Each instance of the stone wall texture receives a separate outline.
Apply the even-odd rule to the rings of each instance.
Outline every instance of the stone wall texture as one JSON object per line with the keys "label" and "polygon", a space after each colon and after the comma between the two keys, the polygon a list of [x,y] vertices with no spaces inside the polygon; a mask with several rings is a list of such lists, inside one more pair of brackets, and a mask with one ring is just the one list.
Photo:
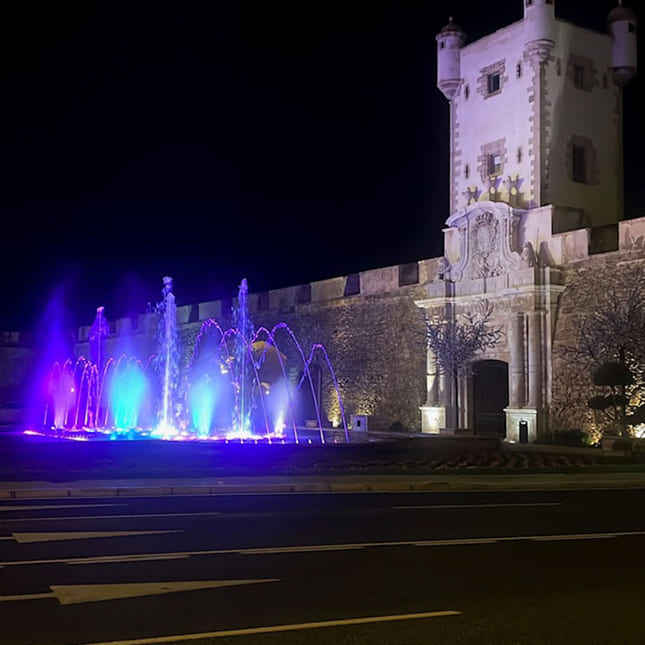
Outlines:
{"label": "stone wall texture", "polygon": [[[499,344],[485,356],[510,363],[509,326],[516,313],[535,309],[534,299],[543,300],[536,276],[550,271],[547,282],[556,287],[548,304],[548,333],[540,353],[545,373],[544,402],[549,430],[579,429],[592,430],[599,420],[588,410],[587,399],[600,392],[592,386],[593,365],[578,353],[580,319],[594,313],[609,293],[616,303],[625,300],[634,284],[645,284],[645,218],[620,223],[617,234],[621,246],[619,251],[591,254],[589,231],[585,229],[545,237],[552,255],[538,256],[538,263],[552,265],[514,269],[497,277],[449,283],[437,279],[439,258],[420,261],[412,273],[409,265],[389,267],[266,292],[249,294],[249,311],[255,328],[273,329],[278,323],[285,322],[299,342],[306,359],[315,343],[325,346],[341,394],[347,423],[353,414],[368,415],[370,429],[400,428],[415,431],[421,428],[420,408],[426,401],[426,350],[423,311],[414,303],[445,295],[449,285],[453,291],[458,313],[483,297],[494,306],[493,324],[503,331]],[[232,308],[237,302],[232,299],[178,307],[178,321],[182,352],[180,370],[186,375],[196,341],[208,318],[215,319],[224,330],[232,325]],[[154,351],[155,322],[153,314],[143,314],[136,319],[115,321],[106,344],[106,355],[133,354],[144,358]],[[322,351],[317,349],[313,363],[322,373],[321,394],[324,421],[340,424],[341,412],[332,375]],[[304,364],[300,352],[286,329],[276,331],[276,342],[285,356],[289,380],[298,382]],[[89,354],[88,327],[80,328],[76,355]],[[457,244],[447,231],[446,249],[458,254]],[[550,212],[541,210],[534,213],[547,221]],[[185,375],[179,387],[180,393],[187,391]],[[407,285],[413,272],[418,282]],[[525,233],[539,230],[527,224]]]}
{"label": "stone wall texture", "polygon": [[572,263],[567,266],[566,288],[561,297],[554,333],[552,356],[553,376],[549,426],[551,430],[568,429],[581,429],[592,432],[603,421],[588,408],[587,403],[590,397],[604,391],[592,385],[592,374],[596,364],[585,356],[580,335],[580,323],[583,318],[613,303],[619,303],[629,296],[630,289],[645,283],[645,252],[641,250],[623,251],[591,256],[582,261]]}
{"label": "stone wall texture", "polygon": [[[329,369],[324,353],[316,348],[312,365],[321,371],[322,421],[341,425],[341,408],[334,383],[336,379],[348,425],[353,414],[369,415],[369,428],[419,430],[421,422],[419,409],[425,399],[425,327],[422,310],[415,305],[415,300],[425,297],[426,288],[419,284],[400,287],[398,266],[360,274],[360,294],[345,296],[346,277],[311,284],[313,288],[306,290],[296,287],[261,294],[249,293],[249,311],[255,330],[263,327],[270,331],[280,323],[287,323],[307,360],[315,344],[325,347],[334,375]],[[191,306],[178,308],[178,331],[181,350],[179,396],[186,393],[188,369],[198,337],[211,317],[225,330],[232,326],[232,308],[237,305],[234,301],[210,303],[208,308],[198,304],[199,316],[192,317],[187,313]],[[132,355],[147,357],[155,352],[156,322],[153,315],[147,315],[135,329],[121,323],[114,326],[115,332],[106,341],[106,355]],[[303,370],[303,360],[296,344],[287,330],[280,328],[275,337],[279,350],[286,356],[285,365],[290,382],[298,382]],[[419,263],[419,279],[426,280],[435,272],[436,259]],[[89,345],[86,339],[76,344],[76,355],[89,355]],[[81,340],[88,336],[84,328],[79,331]],[[205,331],[203,337],[208,345],[208,335],[217,332]],[[202,312],[215,315],[202,318]]]}
{"label": "stone wall texture", "polygon": [[[419,409],[425,398],[425,328],[421,310],[415,306],[414,299],[423,296],[423,290],[416,285],[379,295],[362,295],[294,305],[289,311],[264,311],[251,314],[255,327],[263,326],[269,329],[280,322],[286,322],[294,333],[308,358],[313,344],[322,344],[325,348],[334,371],[343,402],[346,419],[349,424],[352,413],[370,415],[369,424],[370,429],[388,429],[394,424],[400,424],[404,429],[417,430],[421,427]],[[317,351],[314,363],[322,367],[322,401],[327,419],[335,423],[340,422],[340,410],[334,384],[322,352]],[[293,371],[300,373],[302,362],[296,347],[285,330],[280,330],[276,337],[279,348],[287,357],[287,366]]]}

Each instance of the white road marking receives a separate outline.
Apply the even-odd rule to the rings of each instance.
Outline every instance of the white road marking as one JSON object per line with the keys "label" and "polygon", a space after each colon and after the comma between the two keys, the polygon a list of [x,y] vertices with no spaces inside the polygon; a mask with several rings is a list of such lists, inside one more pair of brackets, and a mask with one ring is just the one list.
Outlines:
{"label": "white road marking", "polygon": [[54,505],[31,505],[9,506],[0,506],[0,512],[5,511],[39,510],[59,509],[76,508],[95,508],[104,507],[127,506],[127,504],[120,503],[120,504],[115,503],[113,504],[107,503],[105,504],[76,504]]}
{"label": "white road marking", "polygon": [[525,541],[536,541],[541,542],[552,541],[601,539],[640,536],[645,536],[645,531],[568,534],[488,537],[476,538],[462,538],[438,540],[420,540],[332,544],[322,545],[305,545],[258,548],[237,548],[176,552],[167,552],[140,554],[127,554],[115,556],[102,556],[86,558],[65,558],[0,562],[0,566],[22,566],[46,564],[86,564],[109,563],[113,561],[134,561],[152,559],[171,559],[185,557],[219,555],[263,555],[293,553],[357,550],[376,547],[409,547],[460,546]]}
{"label": "white road marking", "polygon": [[590,533],[563,535],[512,536],[484,538],[473,538],[442,540],[417,541],[414,546],[424,547],[431,546],[458,546],[478,544],[488,544],[508,542],[527,541],[534,541],[545,542],[549,541],[576,540],[606,539],[630,536],[636,536],[645,535],[645,531],[635,531],[631,532]]}
{"label": "white road marking", "polygon": [[541,502],[537,503],[500,503],[478,504],[466,504],[434,505],[416,505],[396,506],[390,507],[396,510],[410,510],[433,509],[465,509],[488,508],[519,507],[536,507],[561,506],[563,503],[555,502]]}
{"label": "white road marking", "polygon": [[[12,523],[34,521],[78,520],[117,519],[148,518],[181,517],[192,517],[226,515],[222,512],[184,512],[182,513],[156,513],[108,515],[91,515],[85,516],[81,515],[69,516],[65,515],[57,516],[18,518],[11,518],[3,521]],[[421,509],[478,508],[495,507],[530,506],[558,506],[562,503],[552,503],[510,504],[455,505],[410,506],[400,506],[390,507],[398,510]]]}
{"label": "white road marking", "polygon": [[282,632],[340,626],[368,624],[399,621],[412,620],[461,615],[461,611],[449,610],[405,614],[401,614],[312,622],[288,624],[260,627],[244,628],[211,632],[155,637],[86,644],[90,645],[156,645],[166,643],[173,643],[210,638],[217,638]]}
{"label": "white road marking", "polygon": [[66,585],[50,585],[51,593],[26,594],[7,596],[0,596],[0,602],[37,600],[47,598],[55,598],[62,605],[66,605],[166,594],[186,591],[190,591],[279,581],[279,579],[244,579],[240,580],[228,580],[161,582],[126,583],[112,584]]}
{"label": "white road marking", "polygon": [[157,561],[177,560],[190,558],[190,555],[183,554],[162,553],[160,554],[145,554],[139,555],[135,554],[127,555],[102,556],[79,558],[70,561],[66,561],[65,564],[72,565],[103,564],[136,562]]}
{"label": "white road marking", "polygon": [[170,533],[180,533],[184,530],[179,529],[175,530],[149,531],[108,531],[100,532],[96,531],[86,532],[58,532],[36,533],[14,533],[9,537],[4,537],[0,539],[13,539],[19,543],[49,542],[51,541],[80,540],[111,537],[123,537],[145,535],[154,535]]}
{"label": "white road marking", "polygon": [[[362,549],[363,545],[358,544],[354,545],[343,544],[337,545],[333,544],[329,545],[295,546],[279,547],[251,548],[242,550],[245,555],[259,555],[268,554],[291,553],[324,552],[325,551],[341,551]],[[242,553],[242,551],[237,552]]]}
{"label": "white road marking", "polygon": [[13,518],[2,520],[6,523],[10,522],[14,523],[18,522],[37,521],[78,520],[93,520],[102,519],[106,520],[117,519],[146,518],[175,517],[210,516],[222,515],[222,512],[184,512],[182,513],[156,513],[134,514],[128,514],[112,515],[112,514],[92,516],[69,516],[47,517],[17,518]]}
{"label": "white road marking", "polygon": [[[586,534],[582,536],[574,534],[566,535],[551,536],[551,539],[548,541],[569,541],[573,540],[594,539],[607,539],[611,538],[616,537],[616,534],[606,533],[608,534]],[[535,541],[545,541],[544,537],[536,537],[532,539]]]}

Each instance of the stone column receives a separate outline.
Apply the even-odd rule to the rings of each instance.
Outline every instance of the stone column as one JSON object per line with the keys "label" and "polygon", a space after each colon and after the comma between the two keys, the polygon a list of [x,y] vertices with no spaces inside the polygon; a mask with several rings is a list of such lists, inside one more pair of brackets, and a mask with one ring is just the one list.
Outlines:
{"label": "stone column", "polygon": [[454,377],[441,371],[439,378],[439,405],[445,408],[445,427],[450,428],[455,428],[457,425],[457,419],[455,401],[455,396]]}
{"label": "stone column", "polygon": [[528,393],[529,397],[528,404],[530,408],[536,409],[540,408],[542,401],[542,376],[543,372],[542,357],[542,340],[543,316],[544,312],[540,311],[533,311],[528,314],[528,376],[529,384]]}
{"label": "stone column", "polygon": [[427,350],[426,365],[426,380],[427,386],[426,406],[437,406],[439,401],[439,376],[437,362],[434,352],[430,349]]}
{"label": "stone column", "polygon": [[509,392],[510,394],[509,407],[515,409],[523,407],[526,403],[525,355],[526,351],[525,343],[526,317],[524,313],[519,312],[512,318],[510,328],[510,384]]}

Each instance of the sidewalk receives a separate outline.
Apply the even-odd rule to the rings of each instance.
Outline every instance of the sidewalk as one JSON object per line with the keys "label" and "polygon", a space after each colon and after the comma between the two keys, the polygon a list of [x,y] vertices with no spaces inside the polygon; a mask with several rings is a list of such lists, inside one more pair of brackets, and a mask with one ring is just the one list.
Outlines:
{"label": "sidewalk", "polygon": [[618,488],[645,488],[645,471],[596,473],[510,474],[453,475],[448,474],[426,475],[393,475],[299,476],[265,476],[216,478],[81,480],[69,482],[0,482],[0,499],[22,498],[101,497],[127,496],[194,495],[242,493],[254,494],[275,493],[374,492],[438,491],[497,491]]}

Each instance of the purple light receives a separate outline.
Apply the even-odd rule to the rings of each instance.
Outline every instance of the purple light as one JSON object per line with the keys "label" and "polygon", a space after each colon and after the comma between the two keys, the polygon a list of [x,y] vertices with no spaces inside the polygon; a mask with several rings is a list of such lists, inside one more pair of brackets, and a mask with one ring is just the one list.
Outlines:
{"label": "purple light", "polygon": [[[195,340],[187,366],[180,370],[181,352],[171,280],[164,277],[163,302],[157,308],[159,332],[155,354],[143,361],[132,355],[107,356],[104,345],[109,329],[103,306],[99,307],[90,334],[91,356],[54,362],[45,380],[41,429],[30,428],[24,433],[82,441],[97,439],[144,439],[152,437],[178,441],[209,440],[245,443],[325,443],[327,431],[336,443],[338,434],[323,427],[319,396],[314,385],[311,369],[317,355],[321,355],[337,396],[346,442],[349,438],[338,382],[325,347],[314,343],[307,357],[295,334],[284,321],[269,329],[262,327],[254,331],[246,308],[246,281],[241,284],[238,310],[234,314],[235,326],[224,330],[214,318],[204,321]],[[309,414],[316,414],[315,430],[297,419],[307,396],[314,405]],[[128,338],[109,340],[125,349]],[[279,347],[279,337],[285,347]]]}

